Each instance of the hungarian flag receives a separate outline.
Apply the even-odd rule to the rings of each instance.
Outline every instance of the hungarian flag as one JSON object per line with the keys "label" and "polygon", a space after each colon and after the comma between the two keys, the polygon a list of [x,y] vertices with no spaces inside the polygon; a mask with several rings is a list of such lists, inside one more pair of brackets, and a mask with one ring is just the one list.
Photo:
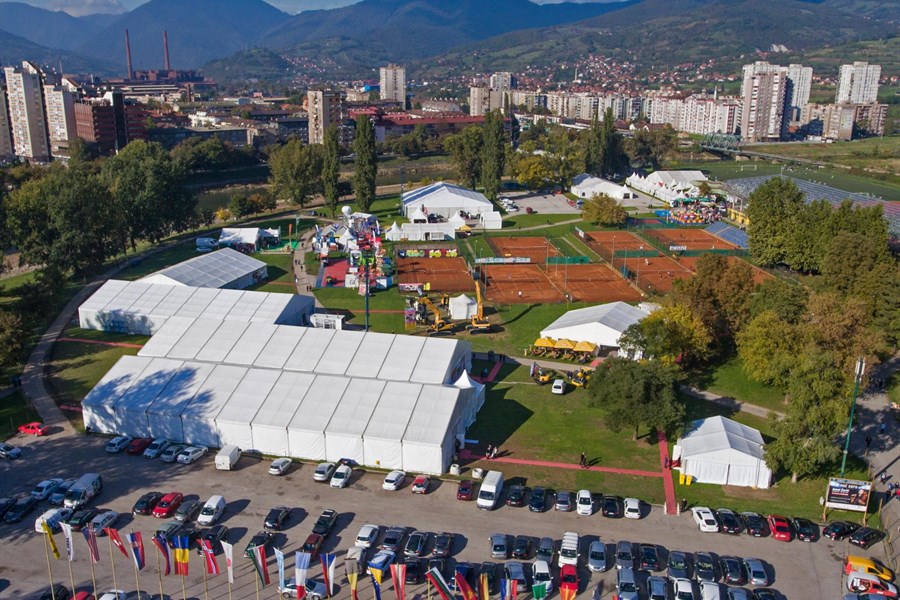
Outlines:
{"label": "hungarian flag", "polygon": [[226,561],[226,565],[229,584],[234,584],[233,556],[233,545],[224,541],[221,541],[224,556]]}
{"label": "hungarian flag", "polygon": [[132,532],[126,535],[130,546],[133,559],[136,567],[138,571],[142,570],[145,564],[144,555],[144,549],[142,541],[141,532]]}
{"label": "hungarian flag", "polygon": [[461,572],[456,572],[455,576],[456,586],[463,598],[463,600],[477,600],[477,597],[474,591],[465,577]]}
{"label": "hungarian flag", "polygon": [[174,552],[175,574],[184,576],[188,576],[189,572],[189,556],[190,538],[184,535],[174,536]]}
{"label": "hungarian flag", "polygon": [[93,564],[97,564],[100,560],[99,549],[95,532],[92,527],[86,526],[81,531],[85,539],[89,549],[90,559]]}
{"label": "hungarian flag", "polygon": [[46,521],[47,520],[41,520],[41,525],[44,532],[47,536],[54,558],[59,559],[61,555],[59,551],[52,533],[52,530]]}
{"label": "hungarian flag", "polygon": [[219,575],[220,573],[219,567],[216,558],[214,549],[210,540],[199,540],[199,544],[206,562],[207,575]]}
{"label": "hungarian flag", "polygon": [[151,539],[158,551],[164,563],[164,576],[170,576],[170,566],[169,551],[167,543],[164,538],[158,535],[154,535]]}
{"label": "hungarian flag", "polygon": [[120,551],[127,559],[129,555],[118,531],[114,528],[108,527],[104,529],[105,534],[106,533],[110,540]]}
{"label": "hungarian flag", "polygon": [[443,600],[455,600],[454,594],[438,569],[433,567],[426,572],[426,578],[436,589]]}
{"label": "hungarian flag", "polygon": [[323,577],[327,592],[329,597],[333,596],[333,590],[335,575],[336,555],[332,553],[323,553],[320,558],[323,569]]}
{"label": "hungarian flag", "polygon": [[404,600],[405,592],[405,582],[406,564],[392,564],[390,567],[391,574],[393,581],[395,593],[397,600]]}
{"label": "hungarian flag", "polygon": [[260,581],[263,587],[271,583],[267,566],[267,559],[265,547],[264,545],[258,545],[250,548],[249,553],[252,562],[257,572]]}
{"label": "hungarian flag", "polygon": [[348,582],[350,588],[352,600],[358,600],[357,590],[358,584],[358,578],[359,574],[356,570],[352,570],[347,572],[347,576]]}
{"label": "hungarian flag", "polygon": [[482,573],[479,578],[479,600],[489,600],[490,594],[490,590],[489,579],[487,573]]}

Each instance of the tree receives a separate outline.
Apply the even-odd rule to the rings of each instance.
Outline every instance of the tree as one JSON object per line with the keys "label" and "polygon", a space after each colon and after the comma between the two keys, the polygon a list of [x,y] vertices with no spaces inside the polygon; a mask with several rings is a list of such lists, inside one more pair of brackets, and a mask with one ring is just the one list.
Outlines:
{"label": "tree", "polygon": [[751,319],[742,331],[738,333],[736,340],[738,355],[744,370],[751,379],[770,385],[785,387],[789,381],[791,369],[800,347],[799,331],[797,326],[781,318],[775,310],[765,310]]}
{"label": "tree", "polygon": [[617,130],[614,116],[610,107],[604,113],[601,131],[601,136],[599,148],[602,156],[601,175],[610,176],[623,173],[628,166],[630,161],[626,152],[624,138]]}
{"label": "tree", "polygon": [[700,196],[706,198],[710,198],[713,194],[711,186],[708,181],[702,181],[698,187],[698,191]]}
{"label": "tree", "polygon": [[658,170],[662,165],[677,149],[677,134],[669,124],[662,128],[649,130],[642,128],[637,130],[632,141],[632,155],[639,163],[651,165],[654,170]]}
{"label": "tree", "polygon": [[785,262],[788,252],[788,247],[796,214],[802,209],[804,201],[803,194],[791,180],[780,178],[772,178],[755,189],[750,195],[748,202],[747,215],[750,221],[747,231],[750,251],[757,260],[764,264],[773,265]]}
{"label": "tree", "polygon": [[549,165],[546,157],[539,154],[518,154],[515,158],[513,169],[517,182],[530,189],[539,189],[554,179],[554,174]]}
{"label": "tree", "polygon": [[229,209],[224,207],[219,207],[215,212],[215,222],[227,222],[233,219],[233,216]]}
{"label": "tree", "polygon": [[604,164],[605,152],[603,134],[596,111],[592,116],[591,124],[584,137],[584,173],[601,176]]}
{"label": "tree", "polygon": [[156,242],[175,231],[182,231],[188,226],[195,211],[196,199],[184,186],[185,174],[184,167],[172,159],[159,143],[137,140],[130,143],[116,155],[106,160],[101,170],[101,177],[112,192],[117,204],[124,213],[125,224],[130,244],[134,250],[139,239]]}
{"label": "tree", "polygon": [[665,363],[689,364],[693,361],[707,359],[712,340],[711,335],[702,321],[685,306],[673,304],[658,309],[637,323],[627,328],[620,340],[620,346],[627,351],[642,350],[644,356],[656,358]]}
{"label": "tree", "polygon": [[353,148],[355,155],[355,166],[353,178],[353,187],[356,198],[356,204],[361,211],[368,212],[375,199],[377,168],[377,157],[374,130],[371,120],[365,115],[360,115],[356,121],[356,132],[353,144]]}
{"label": "tree", "polygon": [[791,324],[797,324],[805,313],[809,295],[807,288],[801,285],[788,283],[782,280],[772,278],[757,286],[751,297],[750,310],[751,317],[755,317],[766,311],[772,310],[779,319]]}
{"label": "tree", "polygon": [[303,144],[299,139],[291,139],[284,145],[272,151],[269,162],[271,171],[270,185],[274,193],[301,207],[305,206],[310,197],[319,191],[321,185],[322,163],[323,165],[321,146]]}
{"label": "tree", "polygon": [[580,145],[574,142],[572,131],[561,127],[554,127],[550,132],[545,143],[546,149],[550,154],[550,167],[557,175],[555,179],[556,184],[563,188],[570,188],[574,177],[582,165],[581,150]]}
{"label": "tree", "polygon": [[792,269],[807,273],[820,271],[826,245],[832,236],[828,233],[832,212],[831,204],[823,199],[796,208],[795,212],[790,217],[790,229],[784,244],[784,262]]}
{"label": "tree", "polygon": [[338,184],[340,169],[340,154],[339,133],[337,127],[332,125],[325,131],[323,160],[322,171],[322,180],[325,205],[329,210],[332,218],[335,216],[338,202]]}
{"label": "tree", "polygon": [[585,202],[582,209],[582,218],[591,223],[603,226],[619,226],[624,224],[627,219],[627,211],[618,201],[608,195],[602,194],[596,194]]}
{"label": "tree", "polygon": [[259,206],[249,197],[242,194],[235,194],[230,200],[228,208],[232,215],[239,219],[259,212]]}
{"label": "tree", "polygon": [[485,115],[482,153],[481,181],[487,197],[491,200],[496,200],[505,167],[505,153],[506,143],[503,125],[503,117],[499,111],[490,111]]}
{"label": "tree", "polygon": [[25,340],[29,337],[30,333],[25,326],[21,316],[17,313],[7,309],[0,310],[0,369],[7,369],[16,365],[21,358]]}
{"label": "tree", "polygon": [[615,432],[627,427],[633,429],[632,440],[636,442],[641,425],[662,431],[673,432],[683,421],[685,412],[683,403],[679,400],[676,391],[678,380],[678,370],[670,365],[655,361],[639,362],[621,358],[613,358],[604,362],[594,373],[589,390],[589,405],[602,408],[607,412],[606,424]]}
{"label": "tree", "polygon": [[460,180],[467,188],[474,189],[481,177],[481,170],[482,162],[481,153],[484,140],[483,129],[472,124],[458,134],[448,135],[444,142],[444,148],[448,153]]}

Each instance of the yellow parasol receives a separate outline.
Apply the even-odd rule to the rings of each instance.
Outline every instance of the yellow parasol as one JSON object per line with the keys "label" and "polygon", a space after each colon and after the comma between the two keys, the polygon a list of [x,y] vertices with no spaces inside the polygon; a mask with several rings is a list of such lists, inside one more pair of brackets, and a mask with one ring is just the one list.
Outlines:
{"label": "yellow parasol", "polygon": [[576,345],[574,341],[567,339],[561,339],[555,343],[554,348],[558,350],[573,350]]}
{"label": "yellow parasol", "polygon": [[590,342],[584,341],[580,341],[575,345],[574,350],[577,352],[591,352],[591,353],[595,352],[597,348],[596,344]]}
{"label": "yellow parasol", "polygon": [[548,348],[554,348],[556,342],[551,338],[539,338],[533,345],[537,347]]}

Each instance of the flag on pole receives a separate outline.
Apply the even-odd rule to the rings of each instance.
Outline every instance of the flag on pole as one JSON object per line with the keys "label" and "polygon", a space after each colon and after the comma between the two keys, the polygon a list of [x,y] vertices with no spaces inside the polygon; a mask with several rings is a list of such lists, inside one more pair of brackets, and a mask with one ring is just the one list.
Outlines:
{"label": "flag on pole", "polygon": [[394,589],[397,600],[404,600],[405,592],[405,584],[406,564],[392,564],[390,568],[392,579],[393,579]]}
{"label": "flag on pole", "polygon": [[99,549],[96,536],[96,533],[91,526],[87,526],[82,529],[82,533],[88,545],[91,562],[95,564],[99,563],[100,559]]}
{"label": "flag on pole", "polygon": [[107,535],[113,543],[120,551],[127,559],[129,555],[117,529],[110,527],[103,529]]}
{"label": "flag on pole", "polygon": [[562,600],[574,600],[578,590],[568,586],[564,587],[560,586],[560,596]]}
{"label": "flag on pole", "polygon": [[127,535],[128,541],[130,545],[133,559],[136,567],[139,571],[143,569],[145,563],[144,558],[144,549],[142,541],[141,532],[132,532]]}
{"label": "flag on pole", "polygon": [[260,581],[263,587],[271,583],[267,566],[267,559],[265,547],[264,545],[258,545],[250,548],[249,551],[250,557],[257,572]]}
{"label": "flag on pole", "polygon": [[455,575],[456,586],[463,598],[463,600],[477,600],[477,596],[462,572],[457,571]]}
{"label": "flag on pole", "polygon": [[547,596],[547,583],[548,582],[544,581],[539,583],[535,583],[532,587],[532,595],[534,600],[544,600]]}
{"label": "flag on pole", "polygon": [[308,571],[311,560],[311,553],[297,551],[295,555],[295,580],[298,587],[306,585]]}
{"label": "flag on pole", "polygon": [[284,554],[279,548],[274,548],[273,550],[276,560],[278,568],[279,588],[283,589],[285,586],[285,575]]}
{"label": "flag on pole", "polygon": [[41,524],[44,532],[47,536],[49,541],[50,547],[55,559],[60,559],[60,553],[53,537],[52,530],[48,524],[44,519]]}
{"label": "flag on pole", "polygon": [[433,567],[426,572],[426,578],[436,589],[443,600],[455,600],[454,595],[443,576],[437,568]]}
{"label": "flag on pole", "polygon": [[199,540],[199,544],[206,562],[207,575],[220,575],[220,570],[215,556],[215,552],[211,541],[207,540]]}
{"label": "flag on pole", "polygon": [[190,540],[188,536],[184,535],[179,535],[174,537],[174,543],[175,547],[174,552],[175,574],[184,576],[188,576],[189,572],[189,554]]}
{"label": "flag on pole", "polygon": [[60,525],[63,534],[65,538],[68,561],[71,562],[74,560],[74,549],[72,535],[72,528],[70,524],[62,522]]}
{"label": "flag on pole", "polygon": [[384,574],[383,569],[374,567],[371,562],[368,569],[372,579],[380,585],[382,583]]}
{"label": "flag on pole", "polygon": [[351,593],[351,600],[358,600],[357,590],[358,584],[358,573],[355,569],[347,572],[348,585],[349,585]]}
{"label": "flag on pole", "polygon": [[374,575],[372,577],[372,582],[375,598],[375,600],[381,600],[381,593],[380,584],[377,580],[376,582]]}
{"label": "flag on pole", "polygon": [[333,590],[335,577],[336,555],[328,553],[321,554],[321,561],[323,569],[323,575],[324,581],[327,591],[329,597],[333,596]]}
{"label": "flag on pole", "polygon": [[163,560],[164,565],[164,576],[170,576],[170,563],[168,546],[166,540],[159,535],[154,535],[151,539],[153,544],[157,549]]}
{"label": "flag on pole", "polygon": [[490,594],[490,585],[487,573],[481,573],[479,580],[479,600],[489,600]]}
{"label": "flag on pole", "polygon": [[220,541],[225,558],[228,578],[229,583],[232,584],[234,583],[233,559],[233,545],[224,541]]}
{"label": "flag on pole", "polygon": [[510,584],[511,580],[507,579],[500,579],[500,600],[510,600]]}

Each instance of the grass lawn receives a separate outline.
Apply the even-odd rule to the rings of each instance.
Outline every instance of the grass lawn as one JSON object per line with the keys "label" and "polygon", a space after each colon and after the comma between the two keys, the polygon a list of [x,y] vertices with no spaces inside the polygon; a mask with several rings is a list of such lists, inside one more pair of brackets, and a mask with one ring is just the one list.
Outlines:
{"label": "grass lawn", "polygon": [[[551,225],[561,222],[581,219],[580,214],[546,214],[542,213],[528,214],[524,212],[520,212],[504,218],[502,223],[504,229],[515,227],[521,227],[548,226],[548,220]],[[541,231],[537,230],[535,234],[540,235]]]}
{"label": "grass lawn", "polygon": [[[344,321],[363,326],[365,322],[365,298],[359,295],[356,290],[344,288],[322,288],[315,291],[316,296],[320,303],[330,310],[348,312],[350,316]],[[395,333],[404,333],[403,313],[376,313],[370,312],[369,324],[371,330],[380,332]],[[375,292],[369,299],[369,305],[370,311],[394,310],[401,311],[405,308],[405,299],[394,289]]]}
{"label": "grass lawn", "polygon": [[17,390],[4,398],[0,399],[0,440],[5,440],[15,434],[19,425],[36,420],[39,420],[39,416],[26,401],[22,391]]}
{"label": "grass lawn", "polygon": [[739,358],[733,357],[727,361],[711,368],[701,375],[697,385],[704,390],[776,411],[785,411],[784,392],[776,387],[768,386],[752,380],[745,373]]}
{"label": "grass lawn", "polygon": [[889,401],[900,404],[900,373],[894,373],[890,379],[886,382],[885,386],[886,392],[889,398]]}
{"label": "grass lawn", "polygon": [[114,333],[96,330],[81,329],[77,324],[72,324],[64,329],[60,337],[65,337],[92,340],[118,343],[139,344],[145,344],[150,340],[149,336],[130,334]]}
{"label": "grass lawn", "polygon": [[118,359],[125,355],[137,355],[138,348],[112,347],[92,344],[73,342],[57,342],[54,346],[52,355],[48,364],[50,370],[49,387],[58,403],[79,403]]}
{"label": "grass lawn", "polygon": [[[252,286],[248,290],[282,293],[296,293],[296,289],[294,286],[294,277],[292,270],[293,253],[256,253],[251,256],[258,260],[265,262],[268,266],[268,281]],[[292,284],[290,285],[278,285],[280,284]]]}

